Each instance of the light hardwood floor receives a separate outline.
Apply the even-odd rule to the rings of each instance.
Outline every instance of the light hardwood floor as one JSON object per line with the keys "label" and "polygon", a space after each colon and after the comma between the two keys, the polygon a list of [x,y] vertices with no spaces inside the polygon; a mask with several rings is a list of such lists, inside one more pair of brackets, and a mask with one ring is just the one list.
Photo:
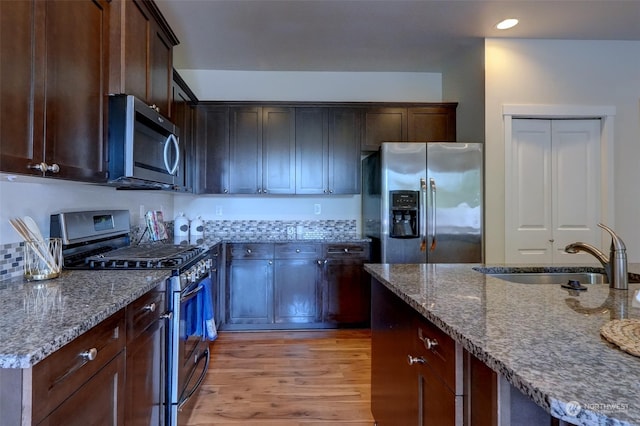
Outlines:
{"label": "light hardwood floor", "polygon": [[341,426],[370,426],[374,424],[370,409],[370,330],[320,330],[315,331],[259,332],[220,332],[217,340],[212,344],[211,365],[205,382],[196,400],[196,408],[186,426],[202,426],[206,425],[225,426],[318,426],[322,425]]}

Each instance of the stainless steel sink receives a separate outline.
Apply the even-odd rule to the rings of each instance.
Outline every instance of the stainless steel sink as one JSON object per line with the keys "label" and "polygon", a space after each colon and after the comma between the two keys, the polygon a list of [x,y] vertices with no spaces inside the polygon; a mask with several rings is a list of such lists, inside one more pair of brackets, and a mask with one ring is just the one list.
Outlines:
{"label": "stainless steel sink", "polygon": [[543,272],[539,273],[523,272],[513,272],[511,273],[487,273],[487,275],[504,280],[516,283],[529,284],[565,284],[571,280],[576,280],[583,284],[608,284],[607,275],[598,273],[578,272],[573,273],[567,272]]}

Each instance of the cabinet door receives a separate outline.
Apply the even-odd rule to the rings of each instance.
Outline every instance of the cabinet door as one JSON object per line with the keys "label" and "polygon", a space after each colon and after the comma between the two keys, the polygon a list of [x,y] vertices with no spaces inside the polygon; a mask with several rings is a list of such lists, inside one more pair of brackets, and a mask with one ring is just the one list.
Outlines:
{"label": "cabinet door", "polygon": [[262,107],[230,107],[230,123],[229,188],[229,192],[233,194],[254,194],[262,192]]}
{"label": "cabinet door", "polygon": [[296,194],[323,194],[328,192],[329,171],[328,125],[328,108],[315,108],[296,108],[295,140],[296,162]]}
{"label": "cabinet door", "polygon": [[172,58],[172,52],[173,44],[154,20],[150,26],[151,32],[149,43],[149,89],[148,100],[149,104],[156,105],[159,109],[160,113],[166,116],[170,115],[171,90],[172,72],[173,67]]}
{"label": "cabinet door", "polygon": [[107,90],[108,55],[105,41],[108,37],[109,21],[109,1],[46,1],[46,15],[45,36],[46,44],[45,107],[44,160],[48,165],[57,164],[61,170],[55,176],[70,179],[99,182],[106,182],[105,139],[105,94]]}
{"label": "cabinet door", "polygon": [[160,285],[153,290],[143,295],[127,306],[126,310],[127,324],[127,338],[126,355],[125,416],[127,425],[164,425],[163,420],[166,384],[164,379],[165,375],[166,319],[162,318],[165,313],[165,300],[166,286]]}
{"label": "cabinet door", "polygon": [[381,108],[372,108],[364,110],[364,133],[362,143],[362,150],[367,151],[377,151],[382,142],[399,142],[407,140],[407,108],[401,107],[383,107]]}
{"label": "cabinet door", "polygon": [[115,1],[115,8],[118,13],[113,17],[112,21],[110,81],[110,92],[131,94],[146,102],[157,106],[165,117],[170,115],[171,86],[172,72],[172,48],[179,42],[153,2],[138,0]]}
{"label": "cabinet door", "polygon": [[450,106],[418,107],[412,107],[408,108],[408,141],[413,142],[428,142],[432,141],[441,142],[452,142],[456,141],[456,109],[457,103]]}
{"label": "cabinet door", "polygon": [[43,420],[39,425],[44,426],[54,426],[58,425],[73,426],[82,426],[96,424],[97,418],[101,424],[110,425],[124,425],[124,405],[122,401],[124,394],[125,362],[125,355],[123,350],[114,358]]}
{"label": "cabinet door", "polygon": [[127,345],[126,372],[125,425],[164,425],[164,420],[165,384],[163,379],[165,374],[164,352],[165,326],[163,319],[158,319],[133,341]]}
{"label": "cabinet door", "polygon": [[274,299],[275,323],[313,323],[320,321],[320,301],[321,269],[316,259],[276,259],[274,277]]}
{"label": "cabinet door", "polygon": [[273,323],[273,260],[261,259],[254,260],[250,259],[232,259],[227,268],[227,315],[226,322],[230,324],[268,324]]}
{"label": "cabinet door", "polygon": [[365,278],[362,259],[347,259],[331,258],[326,260],[324,270],[323,307],[323,321],[339,325],[367,325],[370,321],[370,287]]}
{"label": "cabinet door", "polygon": [[405,425],[418,425],[418,389],[415,369],[408,364],[408,356],[414,353],[413,344],[415,337],[410,307],[398,297],[376,280],[372,278],[371,283],[372,300],[371,331],[371,410],[377,425],[382,426]]}
{"label": "cabinet door", "polygon": [[[122,27],[123,39],[112,40],[114,51],[119,54],[111,58],[115,69],[112,73],[117,78],[111,78],[114,82],[122,80],[120,87],[112,87],[111,91],[115,93],[124,93],[132,95],[147,102],[148,54],[148,45],[149,35],[151,31],[150,26],[151,17],[146,7],[141,0],[117,2],[124,9]],[[122,57],[124,62],[120,64],[119,57]],[[113,18],[120,20],[119,16]]]}
{"label": "cabinet door", "polygon": [[328,153],[329,175],[329,193],[336,194],[359,194],[361,183],[361,149],[360,144],[361,110],[353,108],[330,108],[329,113],[329,148]]}
{"label": "cabinet door", "polygon": [[261,185],[262,193],[279,194],[295,194],[295,116],[293,108],[262,107],[263,132],[262,137],[262,162]]}
{"label": "cabinet door", "polygon": [[[35,27],[42,27],[42,21],[37,19],[36,9],[44,4],[33,1],[0,1],[0,72],[2,76],[0,82],[0,170],[9,172],[41,174],[28,166],[39,162],[43,159],[41,133],[42,120],[34,121],[34,90],[40,93],[37,98],[41,99],[42,84],[33,85],[36,74],[36,56],[44,54],[40,51],[44,44],[36,44]],[[37,125],[40,143],[34,145],[33,132]]]}
{"label": "cabinet door", "polygon": [[196,193],[221,194],[229,193],[230,153],[229,126],[229,107],[205,107],[197,109],[197,117],[196,166],[195,174],[197,183],[196,188]]}
{"label": "cabinet door", "polygon": [[420,403],[419,408],[420,425],[427,426],[431,425],[436,426],[452,426],[456,425],[456,397],[452,391],[440,380],[429,365],[425,364],[415,365],[418,372],[419,382],[419,399]]}
{"label": "cabinet door", "polygon": [[468,412],[465,413],[467,417],[463,423],[478,426],[498,426],[498,374],[473,355],[465,351],[465,368],[464,372],[465,382],[465,393],[468,399]]}
{"label": "cabinet door", "polygon": [[171,114],[172,120],[179,130],[180,162],[178,170],[178,184],[190,188],[194,187],[194,167],[191,165],[195,164],[196,158],[194,154],[194,145],[195,109],[189,94],[178,82],[174,82],[172,89],[173,93],[172,100]]}

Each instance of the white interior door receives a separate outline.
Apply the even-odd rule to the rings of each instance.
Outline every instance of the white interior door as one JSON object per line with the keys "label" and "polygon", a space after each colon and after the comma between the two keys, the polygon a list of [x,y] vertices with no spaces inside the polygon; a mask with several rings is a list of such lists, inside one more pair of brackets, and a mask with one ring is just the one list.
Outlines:
{"label": "white interior door", "polygon": [[512,124],[512,143],[507,152],[507,171],[505,187],[506,222],[505,261],[509,263],[566,263],[589,262],[593,259],[584,254],[570,255],[563,252],[566,244],[577,241],[588,242],[600,248],[600,229],[596,226],[600,216],[600,120],[573,120],[513,119]]}

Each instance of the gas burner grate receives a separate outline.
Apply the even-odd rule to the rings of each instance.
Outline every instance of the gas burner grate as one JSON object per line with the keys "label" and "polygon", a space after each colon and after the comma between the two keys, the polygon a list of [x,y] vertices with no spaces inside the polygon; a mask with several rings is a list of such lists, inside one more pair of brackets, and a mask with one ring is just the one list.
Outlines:
{"label": "gas burner grate", "polygon": [[97,255],[85,258],[85,266],[91,269],[160,269],[175,268],[180,266],[204,252],[203,248],[195,246],[188,246],[158,244],[131,246],[122,248]]}

